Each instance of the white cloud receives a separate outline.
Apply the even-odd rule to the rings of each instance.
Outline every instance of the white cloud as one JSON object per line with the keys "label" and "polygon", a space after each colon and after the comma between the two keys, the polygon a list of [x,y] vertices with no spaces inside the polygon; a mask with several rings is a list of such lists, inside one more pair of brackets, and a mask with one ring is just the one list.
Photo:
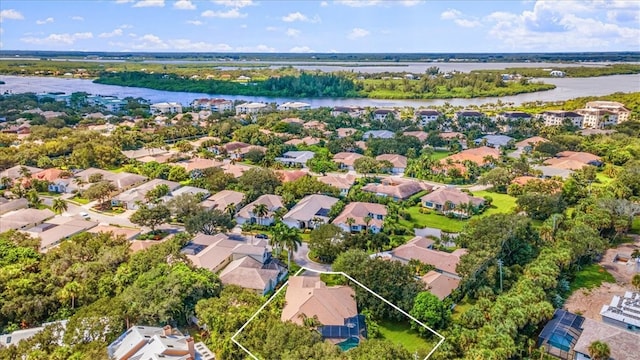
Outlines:
{"label": "white cloud", "polygon": [[262,44],[255,46],[244,46],[236,47],[235,50],[237,52],[257,52],[261,53],[274,52],[277,50],[275,48]]}
{"label": "white cloud", "polygon": [[37,19],[36,24],[40,25],[49,24],[47,23],[52,23],[54,22],[54,18],[53,17],[49,17],[43,20],[38,20]]}
{"label": "white cloud", "polygon": [[279,29],[278,27],[272,26],[268,26],[264,29],[267,31],[273,32],[274,31],[278,31]]}
{"label": "white cloud", "polygon": [[382,0],[335,0],[335,3],[351,7],[363,7],[374,6],[382,4]]}
{"label": "white cloud", "polygon": [[24,17],[21,13],[16,10],[12,9],[8,9],[0,11],[0,22],[4,21],[5,19],[18,20],[22,20],[25,18]]}
{"label": "white cloud", "polygon": [[[560,51],[617,50],[636,49],[640,48],[640,30],[637,26],[637,22],[629,22],[621,21],[619,15],[624,19],[637,17],[640,10],[640,2],[605,2],[561,1],[557,2],[537,1],[531,9],[520,13],[496,12],[486,16],[484,20],[490,24],[489,36],[501,41],[504,48],[531,51]],[[606,11],[614,8],[622,13],[613,17]]]}
{"label": "white cloud", "polygon": [[287,15],[282,17],[282,21],[287,22],[292,22],[299,21],[303,22],[305,21],[309,21],[309,18],[305,15],[299,12],[294,12],[296,13],[291,13]]}
{"label": "white cloud", "polygon": [[242,8],[247,6],[251,6],[256,4],[251,0],[214,0],[213,2],[218,5],[227,6],[225,7]]}
{"label": "white cloud", "polygon": [[300,35],[300,30],[292,28],[288,28],[285,33],[286,33],[287,36],[292,37],[296,37]]}
{"label": "white cloud", "polygon": [[57,34],[51,34],[46,37],[42,38],[31,37],[21,38],[20,40],[26,43],[41,45],[72,45],[78,40],[82,40],[94,38],[92,32],[84,32],[82,33],[77,33],[71,34],[67,33]]}
{"label": "white cloud", "polygon": [[108,33],[105,32],[98,35],[99,38],[107,38],[121,36],[123,35],[123,30],[120,28],[118,28]]}
{"label": "white cloud", "polygon": [[315,51],[307,46],[297,46],[290,49],[289,52],[296,53],[311,53]]}
{"label": "white cloud", "polygon": [[229,45],[224,43],[219,44],[215,44],[204,42],[193,42],[188,39],[176,39],[172,40],[167,40],[166,42],[171,50],[189,51],[206,52],[228,52],[234,49]]}
{"label": "white cloud", "polygon": [[462,15],[460,11],[453,9],[449,9],[441,13],[440,18],[444,20],[453,20],[460,17]]}
{"label": "white cloud", "polygon": [[129,3],[133,2],[135,0],[116,0],[116,2],[115,0],[116,4],[120,4]]}
{"label": "white cloud", "polygon": [[179,0],[174,3],[173,7],[180,10],[194,10],[196,9],[196,5],[194,4],[189,0]]}
{"label": "white cloud", "polygon": [[128,29],[133,28],[133,25],[127,24],[123,24],[118,27],[121,29]]}
{"label": "white cloud", "polygon": [[325,7],[329,5],[327,1],[321,1],[320,5],[321,7]]}
{"label": "white cloud", "polygon": [[247,13],[240,13],[238,9],[234,8],[227,11],[216,11],[210,10],[204,11],[201,15],[201,16],[206,17],[212,17],[230,19],[239,18],[243,18],[247,17]]}
{"label": "white cloud", "polygon": [[370,33],[368,30],[360,28],[355,28],[351,30],[347,36],[348,38],[353,40],[356,39],[368,36]]}
{"label": "white cloud", "polygon": [[189,24],[197,26],[203,25],[204,23],[202,21],[198,20],[187,20],[186,23]]}
{"label": "white cloud", "polygon": [[248,25],[247,24],[243,24],[239,26],[241,27],[240,28],[244,29],[248,28]]}
{"label": "white cloud", "polygon": [[459,10],[453,9],[448,9],[440,14],[440,18],[444,20],[452,20],[456,25],[467,28],[471,28],[481,26],[481,22],[477,19],[465,16]]}
{"label": "white cloud", "polygon": [[142,0],[137,2],[132,6],[135,7],[164,7],[165,5],[165,1],[163,0]]}
{"label": "white cloud", "polygon": [[71,19],[75,21],[84,21],[84,17],[80,16],[72,16]]}
{"label": "white cloud", "polygon": [[419,0],[403,0],[399,2],[404,6],[409,7],[415,6],[424,2],[425,1]]}

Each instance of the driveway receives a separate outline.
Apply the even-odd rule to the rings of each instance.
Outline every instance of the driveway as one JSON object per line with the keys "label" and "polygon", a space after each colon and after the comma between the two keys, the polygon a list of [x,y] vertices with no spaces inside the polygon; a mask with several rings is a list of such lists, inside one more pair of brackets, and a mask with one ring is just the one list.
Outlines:
{"label": "driveway", "polygon": [[299,266],[314,270],[325,272],[332,271],[330,264],[321,264],[313,261],[308,257],[309,249],[307,243],[302,243],[298,248],[294,255],[293,259]]}

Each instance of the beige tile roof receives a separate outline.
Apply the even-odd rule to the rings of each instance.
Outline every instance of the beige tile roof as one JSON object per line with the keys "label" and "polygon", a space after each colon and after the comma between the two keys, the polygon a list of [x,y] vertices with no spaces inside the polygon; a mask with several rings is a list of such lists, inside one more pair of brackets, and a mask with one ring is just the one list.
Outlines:
{"label": "beige tile roof", "polygon": [[335,154],[333,158],[334,162],[341,163],[347,166],[353,166],[355,161],[356,160],[364,156],[362,155],[357,153],[349,152],[340,152],[336,154]]}
{"label": "beige tile roof", "polygon": [[[387,210],[385,206],[381,204],[362,202],[352,202],[345,206],[344,210],[333,220],[332,224],[346,224],[349,217],[355,220],[354,225],[358,225],[362,226],[366,225],[365,218],[370,214],[387,216]],[[372,219],[369,224],[382,229],[383,220],[376,219]]]}
{"label": "beige tile roof", "polygon": [[210,196],[202,205],[210,209],[218,209],[224,211],[229,204],[234,204],[237,206],[243,202],[245,196],[244,193],[239,192],[230,190],[224,190]]}
{"label": "beige tile roof", "polygon": [[589,355],[588,347],[594,341],[599,340],[608,344],[611,352],[609,357],[614,360],[633,359],[639,359],[635,355],[639,355],[640,333],[636,333],[612,326],[599,321],[586,318],[582,325],[583,331],[575,345],[574,351]]}
{"label": "beige tile roof", "polygon": [[448,201],[452,202],[454,205],[465,204],[471,202],[477,206],[485,202],[484,198],[474,197],[465,192],[453,187],[442,187],[428,194],[421,197],[421,202],[428,201],[437,204],[444,205]]}
{"label": "beige tile roof", "polygon": [[283,220],[291,219],[301,221],[307,221],[312,220],[321,209],[330,209],[339,199],[325,195],[313,194],[305,197],[298,202],[288,213],[284,215]]}
{"label": "beige tile roof", "polygon": [[257,204],[266,204],[268,211],[267,217],[269,217],[278,209],[284,207],[281,196],[275,195],[266,194],[257,198],[254,202],[250,203],[238,211],[237,216],[247,219],[251,218],[253,215],[253,210]]}
{"label": "beige tile roof", "polygon": [[335,187],[339,189],[349,189],[353,186],[356,177],[353,175],[327,175],[318,178],[319,181],[324,183]]}
{"label": "beige tile roof", "polygon": [[452,277],[437,272],[432,270],[425,274],[421,279],[427,286],[429,291],[436,296],[441,300],[442,300],[448,296],[456,289],[457,289],[460,283],[460,279],[456,279]]}
{"label": "beige tile roof", "polygon": [[316,316],[321,324],[326,325],[344,325],[344,319],[357,315],[357,307],[355,299],[355,292],[349,286],[340,286],[328,287],[321,281],[319,277],[303,276],[293,276],[289,278],[289,283],[285,297],[286,303],[281,316],[282,321],[289,321],[301,325],[303,322],[302,314],[311,318]]}
{"label": "beige tile roof", "polygon": [[549,140],[539,136],[534,136],[516,143],[515,144],[516,148],[524,148],[528,146],[534,146],[540,143],[544,142],[548,142]]}
{"label": "beige tile roof", "polygon": [[388,161],[392,163],[395,168],[406,168],[407,164],[407,159],[405,156],[394,154],[383,154],[376,157],[376,160],[381,161],[387,160]]}
{"label": "beige tile roof", "polygon": [[282,182],[289,182],[294,181],[298,179],[307,175],[308,175],[308,171],[307,169],[304,169],[300,170],[277,170],[275,171],[281,179]]}
{"label": "beige tile roof", "polygon": [[236,178],[240,177],[243,173],[251,169],[252,167],[247,165],[239,164],[232,164],[228,163],[230,164],[225,164],[221,166],[221,167],[225,173],[230,174]]}
{"label": "beige tile roof", "polygon": [[275,283],[278,279],[279,271],[274,269],[262,269],[263,264],[248,255],[244,257],[233,261],[222,270],[219,276],[223,284],[228,285],[237,285],[243,288],[255,290],[264,291],[270,283]]}
{"label": "beige tile roof", "polygon": [[223,163],[212,159],[198,158],[193,158],[188,160],[179,162],[174,164],[184,168],[188,172],[197,169],[201,170],[214,167],[218,167],[224,164]]}
{"label": "beige tile roof", "polygon": [[464,150],[456,154],[449,156],[445,158],[440,161],[441,164],[446,164],[448,158],[455,162],[459,162],[470,161],[475,163],[481,166],[486,164],[484,158],[488,156],[494,157],[495,159],[499,159],[500,155],[501,155],[500,150],[485,146]]}
{"label": "beige tile roof", "polygon": [[581,152],[565,151],[557,154],[556,153],[556,157],[546,160],[543,164],[550,166],[562,169],[577,170],[593,162],[600,162],[601,158],[595,155],[585,152]]}
{"label": "beige tile roof", "polygon": [[387,196],[400,199],[404,199],[424,190],[430,190],[433,188],[426,184],[417,181],[405,180],[392,181],[392,179],[388,178],[380,183],[370,183],[364,186],[361,190],[378,194],[383,194]]}
{"label": "beige tile roof", "polygon": [[429,244],[421,237],[415,237],[405,244],[398,247],[391,252],[393,256],[407,261],[414,259],[421,261],[423,263],[432,265],[436,267],[436,269],[452,274],[457,274],[456,267],[460,260],[460,257],[466,253],[466,249],[459,249],[451,253],[429,249],[425,245]]}
{"label": "beige tile roof", "polygon": [[421,141],[423,142],[427,139],[429,134],[427,132],[421,131],[406,131],[408,132],[404,132],[403,135],[408,136],[412,136],[417,138]]}
{"label": "beige tile roof", "polygon": [[127,240],[131,240],[141,232],[140,229],[130,228],[126,228],[108,225],[99,225],[86,231],[92,233],[111,233],[116,236],[124,236]]}
{"label": "beige tile roof", "polygon": [[343,138],[354,134],[357,132],[357,129],[353,128],[340,128],[335,130],[339,138]]}

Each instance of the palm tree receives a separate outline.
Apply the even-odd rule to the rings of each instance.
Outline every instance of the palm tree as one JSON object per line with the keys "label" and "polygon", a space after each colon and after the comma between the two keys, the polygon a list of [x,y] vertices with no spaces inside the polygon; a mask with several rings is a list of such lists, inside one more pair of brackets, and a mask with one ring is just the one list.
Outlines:
{"label": "palm tree", "polygon": [[365,218],[363,219],[366,225],[366,231],[369,232],[369,227],[371,220],[372,222],[372,217],[370,216],[365,216],[367,217],[363,217]]}
{"label": "palm tree", "polygon": [[4,189],[6,189],[10,187],[12,183],[12,181],[9,177],[5,176],[3,176],[0,180],[0,186]]}
{"label": "palm tree", "polygon": [[57,198],[53,200],[52,206],[52,210],[56,213],[60,214],[68,209],[68,205],[67,205],[66,201],[60,198]]}
{"label": "palm tree", "polygon": [[588,349],[590,356],[591,360],[608,360],[610,357],[610,349],[608,344],[602,341],[596,340],[589,345]]}
{"label": "palm tree", "polygon": [[286,249],[288,253],[288,266],[289,270],[291,267],[290,265],[293,252],[297,251],[302,242],[299,232],[297,228],[291,228],[283,223],[281,222],[277,222],[273,230],[273,242]]}
{"label": "palm tree", "polygon": [[27,195],[27,199],[29,203],[29,207],[33,208],[37,208],[42,204],[42,200],[38,195],[37,191],[35,189],[31,189],[26,195]]}
{"label": "palm tree", "polygon": [[348,218],[347,218],[345,222],[346,222],[346,223],[349,227],[349,231],[351,231],[352,227],[355,222],[355,219],[350,217]]}
{"label": "palm tree", "polygon": [[254,206],[253,213],[259,220],[258,219],[258,224],[262,226],[262,222],[261,220],[268,214],[269,210],[266,204],[258,204]]}
{"label": "palm tree", "polygon": [[23,166],[21,166],[19,170],[20,176],[26,179],[32,178],[31,177],[31,172],[27,167]]}
{"label": "palm tree", "polygon": [[640,290],[640,274],[635,274],[632,279],[631,283],[636,289]]}
{"label": "palm tree", "polygon": [[224,211],[225,213],[231,215],[229,216],[234,216],[236,212],[237,208],[235,203],[230,203],[225,207]]}

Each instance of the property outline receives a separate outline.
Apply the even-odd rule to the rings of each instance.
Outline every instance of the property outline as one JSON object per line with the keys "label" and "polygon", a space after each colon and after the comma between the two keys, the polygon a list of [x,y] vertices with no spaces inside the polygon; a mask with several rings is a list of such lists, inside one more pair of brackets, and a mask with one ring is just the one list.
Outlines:
{"label": "property outline", "polygon": [[[320,274],[338,275],[342,275],[344,276],[369,292],[384,302],[400,312],[423,327],[427,329],[440,338],[440,340],[430,352],[426,356],[423,360],[427,360],[445,340],[445,337],[418,320],[394,304],[393,304],[361,283],[350,276],[343,272],[325,271],[318,270],[302,267],[292,276],[296,276],[305,271],[309,271]],[[288,280],[251,316],[231,338],[232,341],[250,356],[253,360],[261,360],[240,343],[236,338],[263,309],[272,302],[275,297],[284,289],[288,286],[290,280]]]}

